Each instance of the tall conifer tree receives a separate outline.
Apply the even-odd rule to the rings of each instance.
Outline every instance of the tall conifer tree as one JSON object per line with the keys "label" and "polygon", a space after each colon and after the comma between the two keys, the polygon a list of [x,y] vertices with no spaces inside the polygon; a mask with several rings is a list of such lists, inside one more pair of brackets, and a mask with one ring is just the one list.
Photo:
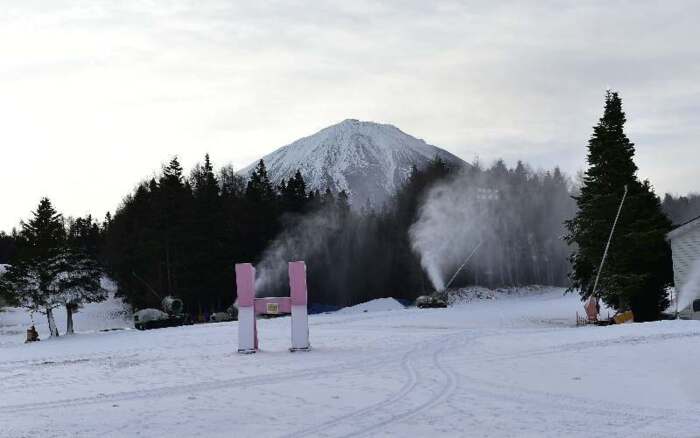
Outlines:
{"label": "tall conifer tree", "polygon": [[628,192],[600,279],[596,293],[607,304],[618,310],[632,310],[637,321],[656,319],[668,304],[665,288],[671,284],[672,272],[669,246],[665,240],[665,235],[670,229],[670,222],[662,212],[659,200],[648,181],[639,182],[636,174],[637,168],[633,160],[635,149],[623,131],[626,119],[618,93],[609,91],[606,95],[604,114],[597,125],[589,142],[587,159],[589,166],[585,174],[580,193],[576,198],[578,209],[576,216],[566,224],[568,229],[567,242],[577,245],[571,259],[573,270],[571,274],[572,288],[577,288],[584,299],[592,295],[595,280],[613,222],[626,185]]}
{"label": "tall conifer tree", "polygon": [[13,301],[33,312],[44,312],[47,316],[51,336],[58,336],[58,331],[53,314],[53,309],[61,304],[59,290],[56,286],[56,279],[60,272],[58,263],[66,238],[62,217],[53,207],[48,198],[42,198],[32,218],[27,222],[22,222],[21,237],[24,243],[19,260],[9,268],[7,273],[3,276],[4,289],[13,295]]}
{"label": "tall conifer tree", "polygon": [[184,181],[182,168],[177,157],[174,157],[164,169],[162,174],[158,181],[157,189],[151,189],[157,193],[158,205],[158,213],[160,220],[160,232],[163,250],[165,273],[165,290],[168,295],[177,294],[179,277],[182,273],[182,266],[185,249],[184,239],[187,240],[186,227],[189,213],[191,190],[189,184]]}
{"label": "tall conifer tree", "polygon": [[250,203],[269,203],[275,200],[276,194],[273,186],[270,181],[264,161],[261,159],[253,172],[252,172],[246,188],[246,197]]}
{"label": "tall conifer tree", "polygon": [[246,213],[246,225],[248,232],[245,245],[251,255],[257,257],[279,231],[279,213],[277,192],[270,181],[264,161],[261,159],[255,169],[251,174],[246,187],[245,198],[247,204]]}

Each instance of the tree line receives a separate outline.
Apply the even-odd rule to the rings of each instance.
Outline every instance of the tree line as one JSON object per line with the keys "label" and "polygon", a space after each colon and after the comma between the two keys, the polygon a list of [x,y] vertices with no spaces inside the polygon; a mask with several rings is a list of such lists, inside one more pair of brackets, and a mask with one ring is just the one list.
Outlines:
{"label": "tree line", "polygon": [[700,217],[700,194],[696,194],[692,193],[685,196],[675,196],[666,192],[662,202],[662,207],[664,211],[673,224],[677,225],[682,224],[695,218]]}
{"label": "tree line", "polygon": [[[119,293],[135,308],[157,307],[164,296],[173,295],[181,298],[196,319],[231,306],[235,298],[234,264],[240,262],[252,262],[259,266],[259,275],[266,274],[265,269],[284,269],[286,261],[304,259],[309,267],[309,293],[311,302],[337,306],[349,305],[375,298],[391,296],[408,301],[433,290],[411,245],[409,230],[429,189],[459,172],[437,158],[424,169],[415,168],[401,189],[381,208],[351,208],[347,194],[308,189],[300,171],[275,187],[271,182],[262,160],[246,180],[227,165],[216,171],[208,155],[186,175],[176,157],[165,165],[159,175],[141,183],[126,197],[116,211],[99,224],[90,217],[69,221],[54,244],[60,248],[64,242],[80,242],[81,251],[92,256],[117,284]],[[511,222],[504,222],[502,245],[505,256],[477,263],[457,279],[456,285],[480,283],[490,286],[502,286],[538,283],[565,285],[568,268],[561,226],[569,210],[546,213],[548,204],[559,203],[562,197],[573,206],[569,197],[570,181],[557,169],[550,172],[534,172],[521,163],[510,169],[500,160],[488,169],[475,162],[469,169],[473,175],[512,194],[501,205]],[[529,217],[536,213],[541,216],[536,230],[522,234],[513,226],[519,217]],[[260,291],[272,295],[287,293],[282,275]],[[533,261],[530,253],[514,250],[536,245],[543,258]],[[26,244],[26,230],[7,240],[20,247]],[[41,206],[36,213],[47,214]]]}
{"label": "tree line", "polygon": [[[286,294],[284,275],[275,276],[275,272],[284,272],[286,261],[304,259],[309,267],[309,293],[311,302],[341,306],[386,296],[409,300],[433,290],[412,247],[408,232],[430,187],[458,171],[437,158],[424,169],[414,168],[410,177],[386,205],[380,208],[351,208],[345,192],[309,190],[300,171],[276,187],[270,181],[264,162],[260,161],[247,181],[227,166],[216,172],[207,156],[186,178],[177,159],[173,159],[158,177],[141,183],[105,223],[103,257],[107,268],[128,301],[138,308],[156,305],[163,296],[175,295],[183,299],[193,315],[201,315],[227,308],[235,298],[233,265],[238,262],[254,262],[261,277],[272,276],[272,282],[262,285],[266,294]],[[470,170],[511,193],[501,206],[509,211],[510,222],[504,222],[503,237],[499,243],[507,255],[475,266],[458,279],[457,286],[478,281],[493,287],[537,283],[566,285],[568,269],[562,224],[575,205],[569,196],[570,182],[557,168],[551,172],[534,172],[521,163],[511,170],[498,160],[491,168],[483,169],[477,162]],[[521,233],[514,223],[536,214],[537,230]],[[553,214],[547,206],[563,200],[570,206]],[[514,250],[535,247],[541,258],[532,260],[532,252]]]}
{"label": "tree line", "polygon": [[[234,263],[253,262],[259,269],[261,293],[286,294],[285,262],[302,259],[307,262],[310,302],[342,306],[386,296],[410,300],[433,289],[412,244],[410,230],[435,185],[450,183],[458,190],[484,187],[498,193],[497,200],[486,205],[492,221],[489,238],[480,254],[458,275],[453,286],[480,284],[492,287],[538,284],[569,286],[586,298],[594,294],[616,309],[633,309],[643,319],[655,319],[666,303],[664,288],[670,284],[670,252],[662,236],[672,227],[648,181],[638,181],[633,160],[634,146],[624,135],[625,118],[617,93],[607,95],[605,111],[589,143],[588,168],[578,188],[560,170],[534,171],[520,161],[511,169],[500,159],[487,168],[476,162],[465,169],[455,169],[436,158],[423,169],[414,168],[404,185],[382,207],[350,207],[347,193],[308,189],[301,171],[273,186],[262,159],[247,178],[237,174],[229,164],[216,170],[208,155],[186,175],[176,156],[155,177],[141,182],[101,224],[90,217],[67,221],[55,212],[47,199],[42,201],[33,218],[10,236],[0,234],[0,259],[28,270],[27,278],[39,279],[35,286],[22,285],[23,292],[41,289],[43,295],[23,304],[50,316],[52,307],[100,299],[102,295],[84,278],[78,298],[67,295],[60,282],[44,281],[54,261],[66,269],[68,257],[82,258],[91,276],[102,269],[117,283],[118,293],[135,308],[157,307],[164,296],[173,295],[181,298],[195,319],[205,319],[208,313],[225,309],[235,300]],[[592,290],[610,227],[624,185],[631,191],[611,251],[608,266],[601,272],[599,289]],[[667,195],[662,206],[676,223],[692,212],[698,196],[676,199]],[[31,266],[31,260],[42,260],[45,265]],[[22,301],[16,294],[11,299]]]}

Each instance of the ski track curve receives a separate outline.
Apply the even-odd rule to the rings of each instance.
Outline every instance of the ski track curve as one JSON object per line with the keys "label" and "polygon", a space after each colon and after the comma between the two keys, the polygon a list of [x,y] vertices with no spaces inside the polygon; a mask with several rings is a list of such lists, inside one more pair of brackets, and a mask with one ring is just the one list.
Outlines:
{"label": "ski track curve", "polygon": [[350,420],[391,404],[400,400],[412,391],[416,387],[418,381],[416,372],[410,361],[412,355],[418,352],[419,348],[417,347],[410,350],[402,356],[401,363],[402,370],[407,377],[401,388],[394,394],[382,400],[350,413],[299,431],[283,436],[285,438],[298,438],[308,436],[312,436],[329,428],[341,422]]}
{"label": "ski track curve", "polygon": [[394,414],[387,418],[362,429],[342,436],[347,438],[351,437],[364,436],[377,432],[394,423],[421,412],[426,411],[447,401],[457,389],[457,383],[456,374],[450,369],[442,364],[439,359],[440,355],[451,346],[445,345],[432,353],[432,364],[445,376],[445,382],[434,394],[421,404],[415,407],[398,414]]}
{"label": "ski track curve", "polygon": [[[351,437],[363,436],[378,431],[391,424],[445,402],[457,387],[457,374],[441,363],[440,358],[443,352],[453,347],[458,340],[460,343],[471,342],[476,338],[472,336],[464,337],[465,331],[460,331],[449,335],[435,336],[429,340],[431,363],[442,375],[443,381],[441,386],[418,404],[402,409],[400,405],[412,394],[421,383],[426,383],[428,379],[421,377],[421,372],[411,363],[418,357],[425,356],[425,350],[421,348],[415,348],[404,355],[401,364],[408,377],[407,380],[399,391],[383,400],[339,417],[335,417],[330,420],[288,435],[284,435],[285,438],[296,438],[310,436],[328,436]],[[378,414],[380,418],[370,418],[369,424],[361,425],[359,429],[349,432],[332,433],[334,429],[346,427],[349,421],[364,423],[366,417],[376,417]]]}
{"label": "ski track curve", "polygon": [[[690,429],[696,426],[700,411],[696,410],[676,410],[667,408],[649,407],[555,393],[505,385],[500,382],[475,378],[458,372],[457,377],[460,382],[466,383],[461,394],[469,394],[468,398],[474,402],[490,400],[500,404],[516,402],[521,406],[537,406],[544,411],[563,410],[575,415],[582,415],[592,417],[599,417],[601,424],[608,423],[612,428],[614,422],[620,433],[627,433],[633,429],[638,429],[640,425],[666,421],[677,425],[680,421]],[[621,336],[605,340],[562,344],[557,346],[509,355],[492,355],[488,358],[460,361],[460,365],[480,362],[509,361],[561,353],[584,351],[591,348],[612,346],[621,343],[663,342],[667,340],[700,336],[700,334],[662,334],[647,336]],[[448,397],[447,404],[454,409],[464,414],[470,414],[453,402],[452,395]],[[664,436],[657,433],[643,434],[643,436]]]}
{"label": "ski track curve", "polygon": [[[391,351],[377,357],[373,360],[361,359],[346,362],[342,364],[334,364],[294,371],[267,374],[248,377],[242,377],[205,381],[192,384],[166,386],[153,389],[135,390],[112,393],[62,399],[36,403],[28,403],[0,406],[0,414],[14,412],[31,408],[41,409],[83,405],[85,404],[137,400],[172,396],[176,396],[184,393],[190,394],[219,389],[223,386],[249,387],[259,385],[264,385],[294,379],[332,375],[346,372],[355,373],[362,373],[369,369],[389,365],[397,361],[395,351]],[[435,340],[430,336],[413,347],[409,352],[418,352]]]}
{"label": "ski track curve", "polygon": [[[571,413],[599,417],[608,421],[614,416],[620,430],[628,430],[633,425],[648,424],[670,418],[692,425],[696,424],[700,411],[695,416],[683,415],[672,409],[661,410],[622,404],[552,393],[545,393],[517,388],[521,395],[514,395],[512,388],[496,383],[463,376],[452,367],[450,361],[444,361],[440,359],[444,352],[485,337],[506,335],[507,331],[495,330],[488,334],[482,333],[478,336],[464,336],[470,329],[455,333],[434,337],[433,342],[440,342],[443,346],[432,351],[432,365],[443,375],[443,384],[431,397],[418,405],[398,413],[392,413],[384,418],[349,433],[334,434],[328,433],[343,423],[371,413],[392,408],[413,391],[420,382],[417,375],[412,375],[399,391],[386,399],[363,408],[283,437],[292,438],[321,435],[326,436],[354,437],[371,435],[394,423],[444,403],[456,410],[465,413],[452,399],[462,383],[466,383],[466,392],[475,396],[475,401],[486,399],[498,402],[518,402],[525,406],[535,405],[543,409],[561,409]],[[633,336],[625,335],[603,340],[561,344],[551,347],[535,349],[516,354],[495,354],[460,362],[461,366],[476,363],[524,359],[545,355],[581,351],[594,348],[601,348],[620,344],[662,342],[673,339],[699,337],[700,333],[681,333],[677,334],[660,334],[648,336]],[[411,354],[406,353],[401,368],[415,370],[410,363]],[[518,333],[538,332],[542,329],[517,330]]]}
{"label": "ski track curve", "polygon": [[[300,370],[237,378],[207,381],[198,383],[79,397],[36,403],[28,403],[0,406],[0,415],[28,409],[60,408],[88,404],[158,398],[220,389],[224,386],[246,387],[269,384],[294,378],[315,377],[346,373],[364,373],[367,369],[398,364],[405,378],[399,390],[379,401],[347,414],[284,436],[288,438],[319,435],[353,437],[371,435],[407,418],[443,404],[463,413],[468,413],[459,406],[456,398],[516,403],[541,409],[559,409],[578,415],[599,418],[621,431],[662,421],[681,422],[690,429],[697,423],[700,411],[680,412],[672,409],[648,408],[633,405],[507,386],[500,383],[467,376],[455,370],[456,360],[444,360],[444,354],[486,337],[507,336],[511,329],[480,330],[476,336],[473,329],[462,329],[448,333],[438,333],[427,335],[397,358],[397,351],[404,349],[405,345],[369,360],[363,359]],[[603,348],[619,344],[654,343],[676,339],[700,337],[700,333],[663,333],[646,336],[623,335],[601,340],[566,343],[509,354],[483,352],[482,356],[459,361],[457,369],[462,370],[468,364],[498,361],[515,361],[545,355],[584,351],[595,348]],[[84,360],[109,360],[114,356],[132,352],[124,350],[117,352],[100,352],[90,358],[62,356],[0,362],[0,370],[20,365],[67,364]],[[428,352],[432,369],[440,373],[439,387],[422,400],[403,406],[408,396],[415,395],[420,384],[429,383],[430,379],[416,364]],[[357,430],[333,435],[335,429],[346,426],[351,421],[359,422]],[[548,330],[539,328],[511,331],[523,334]]]}

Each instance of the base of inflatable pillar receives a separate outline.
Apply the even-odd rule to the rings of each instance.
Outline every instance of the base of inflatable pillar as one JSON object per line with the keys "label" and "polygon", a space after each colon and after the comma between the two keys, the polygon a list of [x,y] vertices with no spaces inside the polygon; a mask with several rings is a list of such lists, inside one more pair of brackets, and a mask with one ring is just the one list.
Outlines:
{"label": "base of inflatable pillar", "polygon": [[311,346],[307,346],[309,347],[297,348],[289,348],[289,351],[292,352],[307,352],[311,350]]}
{"label": "base of inflatable pillar", "polygon": [[251,307],[243,307],[239,308],[238,319],[239,324],[238,331],[238,352],[247,354],[254,353],[257,349],[258,345],[257,340],[256,325],[254,309],[251,305]]}

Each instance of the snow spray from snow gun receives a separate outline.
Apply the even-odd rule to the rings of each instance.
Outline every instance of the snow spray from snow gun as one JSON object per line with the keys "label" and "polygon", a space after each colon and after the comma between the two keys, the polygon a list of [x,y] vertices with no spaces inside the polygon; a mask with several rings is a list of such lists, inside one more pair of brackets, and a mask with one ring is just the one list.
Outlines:
{"label": "snow spray from snow gun", "polygon": [[445,290],[447,290],[461,271],[473,256],[482,244],[484,240],[481,240],[474,248],[464,261],[455,272],[446,285],[444,289]]}
{"label": "snow spray from snow gun", "polygon": [[318,211],[297,217],[289,224],[284,229],[264,251],[261,259],[256,267],[258,274],[255,285],[258,296],[276,295],[284,291],[277,289],[278,285],[283,285],[288,275],[286,264],[288,260],[298,260],[307,259],[319,253],[324,246],[341,227],[341,221],[337,211],[330,208],[323,208]]}
{"label": "snow spray from snow gun", "polygon": [[694,300],[700,298],[700,260],[696,260],[687,279],[678,292],[676,299],[676,317],[679,318],[680,312],[685,310],[692,304]]}
{"label": "snow spray from snow gun", "polygon": [[[493,206],[501,200],[500,190],[489,187],[488,181],[474,180],[467,174],[459,174],[456,178],[437,185],[430,189],[420,207],[418,217],[409,230],[412,249],[419,255],[421,264],[432,284],[434,290],[441,292],[453,283],[484,240],[492,240],[496,233],[497,214]],[[458,267],[448,282],[444,276],[452,272]],[[469,254],[466,261],[465,254]]]}

